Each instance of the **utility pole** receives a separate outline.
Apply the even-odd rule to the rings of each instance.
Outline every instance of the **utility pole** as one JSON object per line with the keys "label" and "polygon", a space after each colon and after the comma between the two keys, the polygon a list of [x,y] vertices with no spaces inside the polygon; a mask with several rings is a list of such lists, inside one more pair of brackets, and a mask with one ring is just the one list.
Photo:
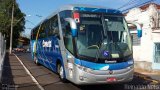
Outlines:
{"label": "utility pole", "polygon": [[10,45],[9,52],[11,55],[12,51],[12,38],[13,30],[13,26],[14,14],[14,2],[13,0],[12,12],[11,25],[10,40]]}

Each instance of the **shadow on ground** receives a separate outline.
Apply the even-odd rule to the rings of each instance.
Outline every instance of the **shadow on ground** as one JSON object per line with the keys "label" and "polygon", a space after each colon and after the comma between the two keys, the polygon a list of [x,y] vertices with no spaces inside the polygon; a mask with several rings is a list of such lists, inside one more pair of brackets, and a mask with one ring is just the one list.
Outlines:
{"label": "shadow on ground", "polygon": [[6,55],[4,61],[3,69],[2,74],[2,81],[1,79],[2,82],[1,83],[0,90],[5,89],[9,87],[12,87],[16,84],[14,84],[12,72],[10,63],[9,62],[9,53],[6,53]]}

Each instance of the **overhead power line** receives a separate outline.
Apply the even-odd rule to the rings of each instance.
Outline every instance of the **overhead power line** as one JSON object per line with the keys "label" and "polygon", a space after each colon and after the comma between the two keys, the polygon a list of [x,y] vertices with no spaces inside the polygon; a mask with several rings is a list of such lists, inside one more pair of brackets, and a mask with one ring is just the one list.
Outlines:
{"label": "overhead power line", "polygon": [[152,2],[156,0],[148,0],[150,1],[141,2],[143,3],[138,3],[126,9],[122,10],[122,12],[125,12],[135,7],[138,7]]}
{"label": "overhead power line", "polygon": [[135,3],[136,2],[141,0],[130,0],[130,1],[118,8],[116,9],[120,9],[128,6]]}

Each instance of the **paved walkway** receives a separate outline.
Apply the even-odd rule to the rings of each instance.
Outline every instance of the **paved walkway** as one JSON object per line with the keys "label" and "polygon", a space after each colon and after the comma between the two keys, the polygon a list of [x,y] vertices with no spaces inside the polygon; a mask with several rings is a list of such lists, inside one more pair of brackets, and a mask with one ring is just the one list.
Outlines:
{"label": "paved walkway", "polygon": [[38,88],[31,78],[26,72],[22,65],[21,64],[14,55],[8,55],[8,54],[7,52],[5,59],[3,71],[2,75],[3,79],[2,77],[2,83],[0,87],[1,87],[0,90],[23,90],[21,89],[26,90],[39,90]]}
{"label": "paved walkway", "polygon": [[160,71],[156,70],[158,71],[149,71],[141,69],[135,69],[135,72],[140,73],[144,75],[148,76],[153,79],[160,82]]}

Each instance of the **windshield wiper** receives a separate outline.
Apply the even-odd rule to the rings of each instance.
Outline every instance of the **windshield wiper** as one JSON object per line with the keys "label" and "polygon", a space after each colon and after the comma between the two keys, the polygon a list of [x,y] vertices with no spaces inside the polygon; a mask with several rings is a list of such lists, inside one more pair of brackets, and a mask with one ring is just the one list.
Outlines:
{"label": "windshield wiper", "polygon": [[100,49],[98,48],[96,52],[96,56],[94,57],[96,57],[95,62],[97,62],[99,58],[100,54]]}
{"label": "windshield wiper", "polygon": [[96,52],[95,56],[96,54],[95,58],[96,56],[95,62],[97,62],[99,58],[101,52],[100,48],[101,50],[101,46],[102,42],[98,42],[100,43],[97,43],[98,48],[97,48]]}

